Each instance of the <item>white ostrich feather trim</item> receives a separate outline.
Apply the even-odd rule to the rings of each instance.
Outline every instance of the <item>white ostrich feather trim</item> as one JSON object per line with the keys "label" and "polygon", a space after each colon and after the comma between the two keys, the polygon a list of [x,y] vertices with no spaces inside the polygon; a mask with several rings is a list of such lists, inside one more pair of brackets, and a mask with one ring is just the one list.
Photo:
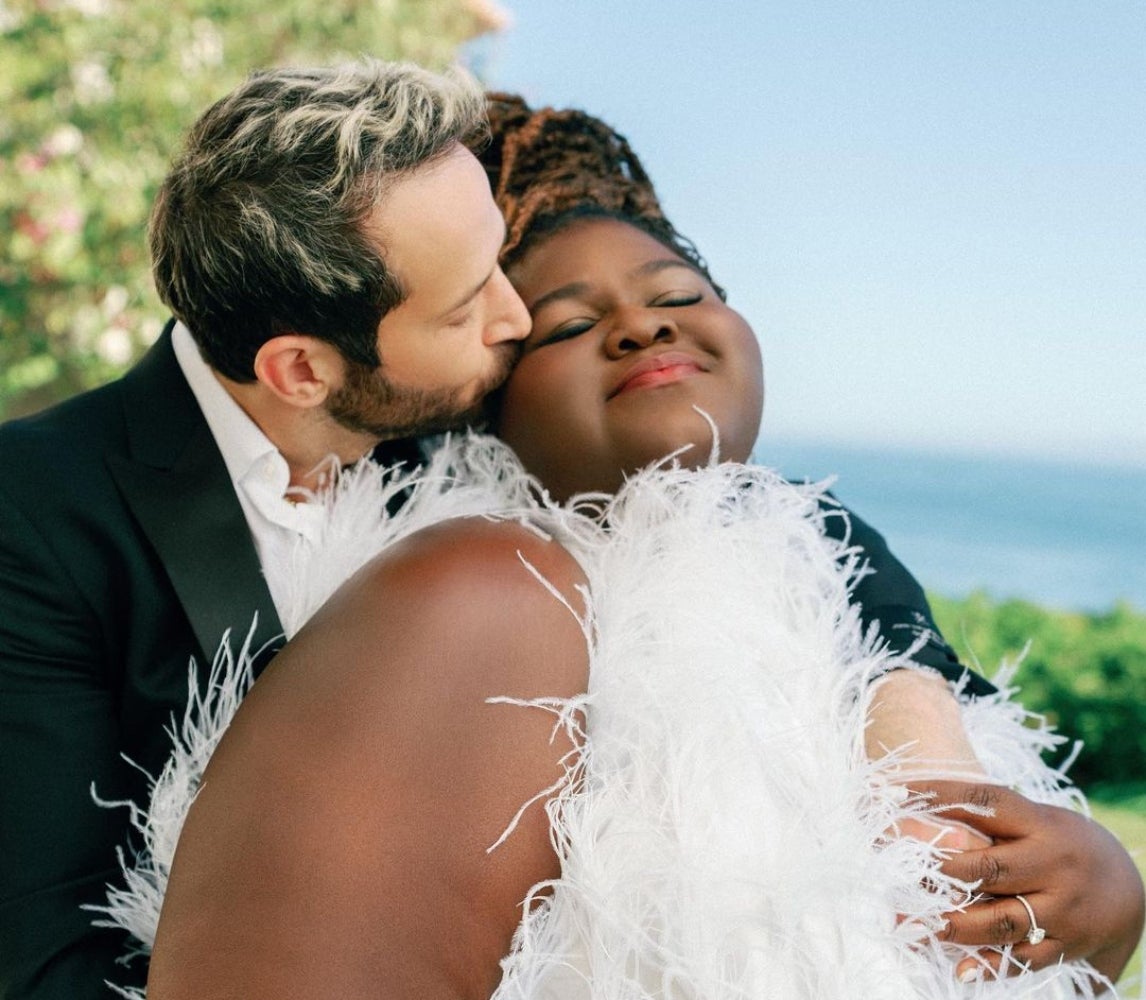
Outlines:
{"label": "white ostrich feather trim", "polygon": [[[610,529],[571,543],[589,576],[593,641],[589,693],[566,707],[587,715],[579,754],[567,761],[568,780],[548,807],[563,874],[530,896],[496,999],[625,1000],[632,998],[741,998],[1068,997],[1092,995],[1086,966],[1065,966],[1000,982],[957,984],[951,970],[965,951],[935,939],[942,915],[966,889],[941,875],[934,847],[905,839],[878,846],[895,821],[928,811],[928,803],[909,799],[863,756],[862,737],[871,679],[904,662],[877,649],[848,600],[849,585],[864,571],[861,554],[822,535],[821,486],[793,486],[766,469],[714,464],[693,472],[669,464],[635,476],[597,518]],[[991,777],[1047,801],[1070,805],[1079,797],[1037,758],[1049,735],[1023,727],[1024,712],[1001,696],[967,705],[969,726]]]}
{"label": "white ostrich feather trim", "polygon": [[[909,798],[863,755],[864,720],[873,677],[908,661],[890,656],[864,633],[847,593],[864,568],[862,553],[823,536],[822,486],[793,486],[766,469],[714,462],[701,470],[680,470],[671,461],[636,475],[615,498],[582,496],[563,508],[550,502],[503,446],[489,438],[449,442],[422,475],[386,480],[368,463],[343,476],[331,498],[323,538],[294,554],[292,576],[299,586],[283,623],[291,635],[343,581],[385,547],[427,524],[462,515],[512,517],[562,541],[580,562],[589,580],[590,690],[577,698],[513,703],[548,711],[579,743],[546,805],[563,874],[531,892],[495,1000],[686,1000],[775,997],[784,1000],[1093,996],[1088,966],[1070,965],[1000,981],[958,984],[951,964],[963,951],[936,940],[942,914],[966,887],[942,876],[935,847],[905,838],[883,843],[883,832],[904,817],[928,813],[928,803]],[[143,867],[128,874],[128,888],[111,892],[104,916],[150,945],[174,842],[205,762],[249,682],[244,655],[219,654],[204,698],[193,700],[147,817],[132,809],[147,846]],[[1081,808],[1083,798],[1040,760],[1039,751],[1059,737],[1025,724],[1027,715],[1003,693],[964,704],[965,723],[989,776],[1043,801]],[[399,515],[385,516],[384,504],[400,490],[413,491]]]}

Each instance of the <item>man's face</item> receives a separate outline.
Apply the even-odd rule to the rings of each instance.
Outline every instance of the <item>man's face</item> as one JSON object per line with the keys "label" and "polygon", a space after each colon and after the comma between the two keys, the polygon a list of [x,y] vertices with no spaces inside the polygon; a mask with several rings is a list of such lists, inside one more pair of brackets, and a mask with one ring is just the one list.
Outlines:
{"label": "man's face", "polygon": [[530,317],[496,261],[505,233],[503,220],[493,200],[484,170],[472,153],[461,146],[394,184],[364,226],[408,294],[405,300],[382,319],[378,329],[380,369],[348,363],[345,381],[327,400],[328,413],[343,426],[382,438],[424,433],[458,425],[479,411],[482,399],[506,379],[518,355],[518,343],[529,334]]}

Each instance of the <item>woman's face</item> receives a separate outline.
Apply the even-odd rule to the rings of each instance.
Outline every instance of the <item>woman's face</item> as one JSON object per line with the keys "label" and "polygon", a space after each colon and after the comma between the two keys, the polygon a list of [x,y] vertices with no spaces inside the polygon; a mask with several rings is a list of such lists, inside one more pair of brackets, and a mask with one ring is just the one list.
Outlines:
{"label": "woman's face", "polygon": [[507,274],[528,307],[533,323],[522,357],[507,384],[496,430],[557,499],[588,490],[616,492],[627,474],[688,444],[693,446],[679,458],[682,464],[701,465],[708,460],[712,445],[711,428],[696,408],[710,415],[720,432],[720,458],[741,461],[748,457],[758,432],[763,402],[762,362],[756,337],[741,316],[722,302],[709,283],[688,263],[641,230],[614,219],[590,219],[572,223],[529,251]]}

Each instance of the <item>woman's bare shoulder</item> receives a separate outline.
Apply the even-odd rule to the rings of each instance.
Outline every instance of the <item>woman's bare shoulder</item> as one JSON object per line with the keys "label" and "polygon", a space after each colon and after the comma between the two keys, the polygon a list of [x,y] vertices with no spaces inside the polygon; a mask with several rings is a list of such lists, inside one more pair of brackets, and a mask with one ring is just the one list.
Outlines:
{"label": "woman's bare shoulder", "polygon": [[379,557],[367,571],[367,575],[379,574],[378,586],[417,586],[425,577],[441,584],[452,582],[462,585],[478,581],[486,582],[485,594],[493,598],[500,587],[518,590],[526,600],[541,596],[531,592],[536,583],[534,572],[521,573],[523,568],[531,567],[567,597],[574,596],[576,586],[584,584],[584,575],[575,559],[561,544],[539,530],[518,522],[481,517],[466,517],[445,521],[414,533]]}
{"label": "woman's bare shoulder", "polygon": [[557,679],[548,667],[583,651],[584,641],[578,618],[584,613],[585,576],[576,560],[561,544],[519,523],[481,518],[458,518],[418,531],[378,556],[340,590],[300,634],[300,648],[317,642],[386,643],[394,655],[426,650],[421,638],[432,638],[438,660],[457,642],[456,655],[446,661],[465,672],[474,661],[489,659],[488,668],[510,672],[515,665],[526,666],[529,675]]}
{"label": "woman's bare shoulder", "polygon": [[[154,964],[169,997],[210,996],[216,987],[262,999],[286,976],[295,987],[337,982],[340,996],[369,996],[383,984],[397,995],[489,996],[530,886],[558,874],[541,800],[521,817],[514,835],[488,854],[519,808],[560,781],[573,742],[545,709],[521,704],[536,699],[571,698],[586,689],[588,646],[578,616],[584,577],[567,550],[518,524],[469,519],[437,525],[409,537],[366,566],[300,631],[259,679],[216,753],[180,844]],[[236,961],[212,966],[207,984],[196,957],[224,946]]]}

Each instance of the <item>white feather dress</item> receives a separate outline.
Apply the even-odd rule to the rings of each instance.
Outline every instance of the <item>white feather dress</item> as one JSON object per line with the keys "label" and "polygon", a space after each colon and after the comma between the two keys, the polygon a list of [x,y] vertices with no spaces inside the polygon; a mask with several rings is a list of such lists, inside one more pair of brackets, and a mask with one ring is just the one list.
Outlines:
{"label": "white feather dress", "polygon": [[[295,552],[290,576],[299,587],[283,620],[288,636],[360,565],[418,527],[467,513],[513,518],[559,538],[579,560],[588,578],[589,689],[577,699],[538,702],[581,736],[564,782],[547,804],[562,876],[528,901],[495,1000],[811,1000],[1092,996],[1089,966],[1073,963],[1008,979],[959,984],[952,973],[961,950],[936,940],[940,919],[965,889],[940,874],[936,849],[918,841],[883,837],[896,821],[925,811],[863,755],[864,719],[873,677],[906,661],[891,657],[864,634],[847,592],[863,568],[862,553],[824,537],[822,507],[823,486],[793,486],[768,469],[725,463],[687,471],[666,463],[633,477],[616,498],[596,498],[561,507],[549,503],[498,441],[475,437],[448,444],[416,479],[384,480],[368,462],[342,478],[331,498],[323,538]],[[149,808],[133,812],[146,846],[102,909],[101,921],[127,928],[149,952],[178,833],[205,765],[250,681],[246,649],[233,656],[224,641],[204,695],[194,695]],[[1060,741],[1003,694],[966,703],[963,719],[989,777],[1040,801],[1085,809],[1081,795],[1041,761],[1040,751]],[[379,515],[396,490],[414,491],[394,517]]]}

